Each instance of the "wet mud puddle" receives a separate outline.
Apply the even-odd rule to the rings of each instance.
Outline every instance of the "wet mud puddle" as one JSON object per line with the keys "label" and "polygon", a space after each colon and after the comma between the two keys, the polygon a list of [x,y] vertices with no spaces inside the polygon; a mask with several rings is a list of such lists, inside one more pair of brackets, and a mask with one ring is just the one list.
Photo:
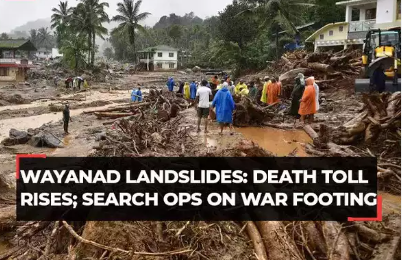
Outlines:
{"label": "wet mud puddle", "polygon": [[401,196],[395,195],[389,194],[391,193],[381,192],[382,191],[378,192],[378,195],[381,195],[383,199],[383,203],[382,208],[384,213],[387,214],[401,214]]}
{"label": "wet mud puddle", "polygon": [[246,127],[244,128],[236,128],[236,131],[242,134],[245,138],[254,142],[266,150],[278,156],[286,156],[293,152],[297,156],[304,157],[308,156],[302,144],[312,143],[312,139],[302,130],[285,130],[273,128],[263,127],[265,128],[257,127]]}

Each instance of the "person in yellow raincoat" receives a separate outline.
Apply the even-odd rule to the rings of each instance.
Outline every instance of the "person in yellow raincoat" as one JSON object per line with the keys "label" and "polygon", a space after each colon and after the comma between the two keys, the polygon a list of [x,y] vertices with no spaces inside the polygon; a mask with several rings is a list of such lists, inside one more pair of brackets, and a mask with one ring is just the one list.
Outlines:
{"label": "person in yellow raincoat", "polygon": [[[247,90],[247,85],[245,84],[244,83],[241,79],[240,82],[236,85],[235,90],[235,94],[240,95],[243,90],[245,89]],[[242,92],[245,93],[246,91]],[[248,92],[247,93],[248,95]]]}
{"label": "person in yellow raincoat", "polygon": [[265,82],[263,87],[262,94],[260,101],[263,103],[267,103],[267,93],[268,85],[271,84],[271,81],[270,81],[268,76],[265,76],[264,79]]}
{"label": "person in yellow raincoat", "polygon": [[184,98],[186,99],[190,99],[190,86],[188,82],[185,82],[184,89]]}

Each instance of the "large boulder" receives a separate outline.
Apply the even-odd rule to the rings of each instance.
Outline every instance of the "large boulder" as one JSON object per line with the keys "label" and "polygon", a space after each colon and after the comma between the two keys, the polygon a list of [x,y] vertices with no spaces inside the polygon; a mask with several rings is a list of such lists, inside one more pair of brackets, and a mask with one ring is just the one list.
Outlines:
{"label": "large boulder", "polygon": [[192,70],[193,72],[197,72],[201,71],[201,68],[199,66],[195,66],[195,68],[194,66]]}
{"label": "large boulder", "polygon": [[10,146],[20,144],[24,144],[28,142],[32,136],[27,133],[28,132],[23,131],[19,131],[15,129],[11,129],[9,132],[9,138],[4,139],[1,143],[5,146]]}
{"label": "large boulder", "polygon": [[40,132],[31,138],[30,143],[32,146],[39,147],[59,148],[63,148],[62,142],[57,138],[51,134],[49,133]]}

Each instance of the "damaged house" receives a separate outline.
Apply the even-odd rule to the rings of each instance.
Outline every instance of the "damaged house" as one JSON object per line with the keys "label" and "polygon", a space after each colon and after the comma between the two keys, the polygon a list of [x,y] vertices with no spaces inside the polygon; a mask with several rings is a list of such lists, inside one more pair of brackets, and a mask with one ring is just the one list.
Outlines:
{"label": "damaged house", "polygon": [[32,60],[37,50],[33,44],[30,40],[20,39],[9,39],[5,40],[0,40],[0,82],[20,82],[24,81],[28,70],[32,67]]}

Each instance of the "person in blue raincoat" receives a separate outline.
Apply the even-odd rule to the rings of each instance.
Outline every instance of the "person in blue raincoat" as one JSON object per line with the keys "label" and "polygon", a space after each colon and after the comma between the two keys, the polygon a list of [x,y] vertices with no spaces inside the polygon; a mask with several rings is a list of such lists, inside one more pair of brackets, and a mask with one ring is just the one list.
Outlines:
{"label": "person in blue raincoat", "polygon": [[141,89],[139,86],[138,88],[136,96],[137,94],[137,100],[138,102],[142,102],[142,94]]}
{"label": "person in blue raincoat", "polygon": [[223,132],[224,126],[227,125],[231,126],[232,122],[232,115],[233,111],[235,108],[235,103],[232,96],[229,91],[228,88],[228,84],[229,83],[225,82],[222,87],[216,94],[214,98],[211,106],[216,108],[216,119],[220,125],[221,132],[220,133],[222,136]]}
{"label": "person in blue raincoat", "polygon": [[131,102],[136,102],[137,100],[137,90],[133,88],[133,89],[131,93]]}
{"label": "person in blue raincoat", "polygon": [[171,76],[168,80],[167,85],[169,91],[172,92],[174,88],[175,83],[172,77]]}
{"label": "person in blue raincoat", "polygon": [[196,85],[195,81],[191,81],[193,82],[190,85],[190,99],[195,100],[196,96],[197,89],[197,85]]}

